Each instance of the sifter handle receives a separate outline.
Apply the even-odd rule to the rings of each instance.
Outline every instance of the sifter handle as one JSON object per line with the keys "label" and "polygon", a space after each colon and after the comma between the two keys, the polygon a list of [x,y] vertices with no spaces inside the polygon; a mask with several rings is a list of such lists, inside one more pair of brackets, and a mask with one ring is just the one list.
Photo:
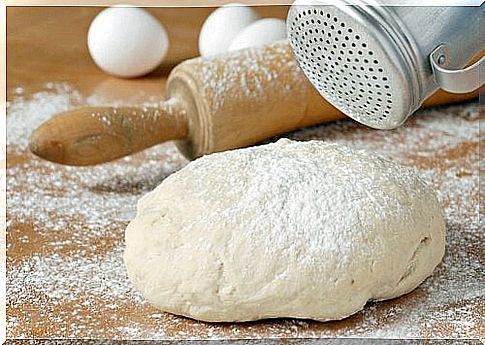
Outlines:
{"label": "sifter handle", "polygon": [[450,62],[448,56],[448,48],[444,45],[440,45],[430,54],[430,60],[434,76],[437,83],[440,87],[446,91],[454,93],[467,93],[475,90],[481,87],[484,83],[483,76],[485,72],[485,57],[482,56],[479,60],[470,66],[463,69],[459,69],[455,70],[448,67]]}

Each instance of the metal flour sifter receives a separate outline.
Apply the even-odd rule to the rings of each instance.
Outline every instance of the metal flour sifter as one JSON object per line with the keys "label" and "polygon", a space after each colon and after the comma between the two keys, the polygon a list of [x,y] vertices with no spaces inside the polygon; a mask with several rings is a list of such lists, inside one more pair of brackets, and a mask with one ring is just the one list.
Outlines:
{"label": "metal flour sifter", "polygon": [[484,49],[484,35],[480,35],[480,19],[483,15],[482,6],[417,7],[413,6],[383,6],[376,2],[350,1],[341,0],[330,3],[317,0],[297,0],[290,9],[287,22],[289,41],[298,62],[307,77],[324,98],[340,110],[357,121],[374,128],[387,129],[398,127],[422,104],[424,100],[439,88],[455,93],[465,93],[478,88],[483,84],[484,57],[469,67],[462,69],[470,60]]}

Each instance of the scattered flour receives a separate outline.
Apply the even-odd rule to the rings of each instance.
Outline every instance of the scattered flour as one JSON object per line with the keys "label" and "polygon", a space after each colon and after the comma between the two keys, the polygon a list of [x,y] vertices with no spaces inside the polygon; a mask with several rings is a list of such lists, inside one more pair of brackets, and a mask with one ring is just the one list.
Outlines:
{"label": "scattered flour", "polygon": [[[281,90],[284,95],[298,99],[304,97],[307,87],[303,86],[308,83],[304,75],[299,69],[295,60],[291,58],[292,53],[288,44],[281,42],[264,49],[252,49],[244,50],[237,54],[229,53],[223,57],[225,63],[221,63],[222,55],[220,59],[212,59],[201,62],[192,59],[188,63],[200,65],[203,77],[201,81],[206,95],[210,95],[210,108],[216,112],[224,107],[227,94],[231,95],[230,100],[240,97],[244,100],[253,99],[259,102],[267,97],[264,87],[273,81],[281,78],[281,71],[285,71],[283,82],[287,83],[285,88]],[[242,71],[250,71],[243,74]],[[295,85],[303,85],[296,88]]]}
{"label": "scattered flour", "polygon": [[[58,113],[73,109],[82,106],[128,106],[133,104],[117,100],[108,102],[94,95],[84,97],[76,90],[66,83],[47,83],[45,91],[35,93],[30,99],[25,99],[23,89],[16,88],[23,91],[16,90],[14,94],[18,95],[14,102],[7,102],[7,144],[10,149],[23,149],[27,147],[30,135],[38,126]],[[155,107],[161,105],[164,99],[151,96],[142,104],[137,104],[137,106],[146,107]]]}
{"label": "scattered flour", "polygon": [[[354,317],[337,323],[322,323],[300,320],[273,320],[250,324],[209,325],[159,312],[144,302],[127,281],[121,257],[124,228],[133,215],[138,198],[159,184],[166,177],[188,163],[171,143],[162,144],[127,158],[90,168],[66,167],[39,160],[27,152],[28,136],[37,126],[57,113],[82,105],[106,105],[103,100],[93,97],[84,98],[68,84],[51,84],[28,99],[20,88],[9,103],[7,110],[7,251],[7,336],[20,338],[37,337],[47,338],[76,337],[131,339],[191,338],[200,339],[283,337],[383,337],[387,338],[416,337],[466,338],[484,336],[482,315],[484,277],[479,204],[479,107],[475,103],[420,111],[403,127],[390,131],[376,131],[348,121],[318,126],[290,133],[284,136],[298,140],[319,139],[373,151],[415,168],[421,176],[436,188],[447,223],[447,250],[443,262],[428,280],[414,292],[395,301],[370,304]],[[148,99],[146,106],[159,104],[162,99]]]}

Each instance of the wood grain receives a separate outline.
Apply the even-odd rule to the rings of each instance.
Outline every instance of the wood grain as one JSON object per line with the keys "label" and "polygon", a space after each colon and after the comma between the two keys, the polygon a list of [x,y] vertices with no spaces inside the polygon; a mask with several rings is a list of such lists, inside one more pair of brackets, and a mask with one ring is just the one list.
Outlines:
{"label": "wood grain", "polygon": [[[104,7],[7,7],[7,58],[8,62],[7,77],[10,89],[22,85],[29,85],[33,91],[41,89],[45,81],[63,80],[71,82],[87,93],[95,91],[97,86],[108,79],[113,92],[128,88],[135,90],[140,87],[152,90],[160,86],[160,78],[166,77],[172,66],[186,59],[198,56],[198,35],[203,21],[214,9],[205,7],[185,8],[151,8],[147,9],[167,28],[170,41],[170,46],[165,60],[162,65],[148,76],[133,83],[110,77],[98,69],[90,57],[86,45],[87,32],[91,21]],[[261,16],[286,17],[287,6],[255,7],[255,9]],[[155,92],[164,92],[159,87]]]}
{"label": "wood grain", "polygon": [[131,107],[90,107],[73,110],[57,115],[54,119],[43,124],[32,134],[29,147],[31,152],[42,158],[61,164],[83,166],[103,163],[133,154],[154,145],[171,140],[181,140],[186,138],[188,134],[188,125],[184,111],[179,102],[172,100],[159,107],[153,108]]}
{"label": "wood grain", "polygon": [[[288,342],[287,338],[332,338],[336,337],[369,338],[384,337],[386,345],[390,338],[462,338],[483,338],[484,330],[483,319],[483,275],[479,263],[484,262],[477,205],[480,199],[478,158],[479,154],[479,110],[472,104],[464,107],[445,107],[413,116],[405,126],[392,131],[374,131],[347,121],[317,127],[291,134],[291,138],[326,140],[366,147],[385,154],[395,153],[392,158],[418,170],[439,192],[447,223],[447,248],[444,262],[424,284],[408,295],[389,301],[369,304],[359,313],[342,321],[325,323],[291,319],[268,320],[244,324],[209,324],[164,313],[125,294],[95,294],[89,287],[115,289],[117,284],[126,285],[122,270],[123,231],[127,223],[126,209],[134,210],[137,199],[160,183],[167,176],[187,163],[169,143],[121,160],[93,168],[75,168],[59,166],[37,159],[24,148],[8,146],[7,151],[7,217],[8,269],[7,334],[8,338],[71,339],[246,339],[270,337],[277,342]],[[159,70],[144,79],[124,80],[108,77],[96,68],[85,51],[85,31],[91,17],[99,8],[39,8],[8,8],[8,98],[12,104],[29,100],[36,92],[45,90],[46,83],[67,82],[84,97],[97,97],[108,102],[130,101],[136,104],[164,94],[165,77],[169,68]],[[96,269],[91,276],[81,282],[83,289],[72,299],[47,291],[42,283],[37,285],[19,275],[24,267],[28,269],[26,278],[38,276],[42,267],[47,276],[77,277],[83,264]],[[173,61],[196,53],[195,38],[191,37],[187,47],[181,47],[185,53],[173,52]],[[69,209],[69,201],[74,199],[83,213],[73,215]],[[101,207],[104,212],[96,216],[101,223],[92,223],[96,213]],[[196,22],[200,23],[207,9],[202,9]],[[57,208],[47,208],[54,200],[60,201]],[[20,97],[17,87],[23,88]]]}

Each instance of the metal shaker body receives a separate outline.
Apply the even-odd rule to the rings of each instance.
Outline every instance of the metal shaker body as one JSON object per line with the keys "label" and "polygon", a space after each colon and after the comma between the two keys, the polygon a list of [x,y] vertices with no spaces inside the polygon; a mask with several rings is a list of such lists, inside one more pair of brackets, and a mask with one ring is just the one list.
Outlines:
{"label": "metal shaker body", "polygon": [[[437,74],[443,75],[445,83],[455,84],[459,80],[464,81],[458,91],[468,88],[468,80],[462,73],[450,74],[444,69],[461,68],[483,49],[483,40],[480,36],[479,20],[482,15],[481,8],[475,7],[416,7],[370,6],[359,0],[353,0],[351,5],[346,1],[335,1],[333,6],[324,5],[318,0],[297,0],[290,10],[287,21],[289,40],[300,66],[313,84],[328,101],[354,119],[374,128],[390,129],[401,125],[423,102],[427,97],[439,88]],[[435,71],[436,65],[430,58],[434,54],[440,62],[442,71]]]}
{"label": "metal shaker body", "polygon": [[482,7],[460,6],[410,7],[394,6],[387,9],[395,14],[400,20],[404,28],[415,41],[418,59],[416,63],[417,71],[420,77],[421,91],[420,97],[421,101],[418,106],[428,97],[439,88],[432,71],[429,56],[438,46],[442,45],[446,47],[446,67],[452,69],[459,69],[464,66],[485,47],[484,35],[480,35],[480,19],[483,15]]}

